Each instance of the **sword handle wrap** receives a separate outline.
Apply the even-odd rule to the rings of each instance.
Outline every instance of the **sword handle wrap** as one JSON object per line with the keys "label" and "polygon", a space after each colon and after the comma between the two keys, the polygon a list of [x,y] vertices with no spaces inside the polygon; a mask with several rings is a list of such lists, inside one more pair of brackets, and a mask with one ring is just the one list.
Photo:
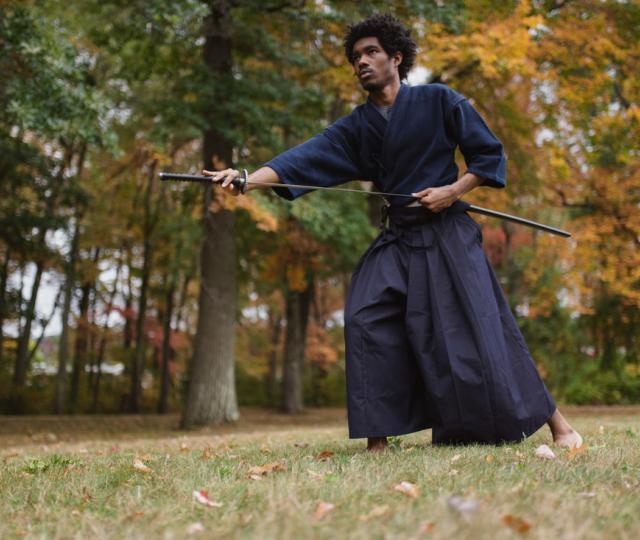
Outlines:
{"label": "sword handle wrap", "polygon": [[[219,183],[213,181],[211,177],[205,176],[185,174],[161,172],[159,175],[162,181],[178,181],[202,183]],[[241,177],[234,179],[231,183],[244,195],[248,189],[248,171],[244,168],[242,171]]]}

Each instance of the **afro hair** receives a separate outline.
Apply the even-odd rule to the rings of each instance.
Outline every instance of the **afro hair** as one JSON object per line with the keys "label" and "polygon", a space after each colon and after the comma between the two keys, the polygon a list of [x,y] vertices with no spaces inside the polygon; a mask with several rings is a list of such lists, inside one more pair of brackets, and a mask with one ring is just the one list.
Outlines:
{"label": "afro hair", "polygon": [[417,46],[415,42],[410,36],[410,30],[404,27],[400,21],[388,14],[376,14],[358,23],[348,26],[344,41],[345,53],[349,63],[353,64],[353,47],[358,40],[367,37],[376,37],[387,54],[392,57],[399,51],[402,55],[402,62],[398,67],[400,79],[404,80],[413,65],[416,56]]}

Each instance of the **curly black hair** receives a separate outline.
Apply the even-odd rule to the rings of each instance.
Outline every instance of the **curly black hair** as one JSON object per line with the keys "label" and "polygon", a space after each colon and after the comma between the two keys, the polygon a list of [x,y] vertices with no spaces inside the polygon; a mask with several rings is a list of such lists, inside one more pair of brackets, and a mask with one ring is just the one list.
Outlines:
{"label": "curly black hair", "polygon": [[353,64],[353,47],[358,40],[367,37],[376,37],[387,54],[391,57],[399,51],[402,55],[402,63],[398,66],[400,79],[405,79],[415,60],[417,49],[415,41],[410,36],[410,30],[403,26],[401,22],[389,14],[376,14],[358,23],[348,26],[344,41],[345,53],[349,63]]}

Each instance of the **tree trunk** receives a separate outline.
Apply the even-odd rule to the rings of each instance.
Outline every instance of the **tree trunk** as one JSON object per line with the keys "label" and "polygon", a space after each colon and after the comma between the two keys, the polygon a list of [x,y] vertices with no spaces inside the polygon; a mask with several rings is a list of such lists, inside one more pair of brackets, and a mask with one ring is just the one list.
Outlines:
{"label": "tree trunk", "polygon": [[132,264],[132,257],[131,250],[127,245],[126,252],[127,282],[127,293],[125,299],[125,322],[123,334],[123,349],[126,351],[130,351],[133,340],[132,318],[131,315],[133,307],[133,295],[131,274]]}
{"label": "tree trunk", "polygon": [[95,413],[98,409],[99,396],[101,379],[101,368],[105,353],[109,327],[109,318],[115,299],[117,292],[120,274],[123,264],[121,259],[118,264],[112,290],[110,291],[109,298],[105,311],[106,317],[100,333],[100,338],[98,348],[96,355],[96,372],[92,387],[92,405],[91,410]]}
{"label": "tree trunk", "polygon": [[184,318],[184,313],[187,308],[186,303],[188,295],[188,287],[190,283],[193,276],[189,274],[185,275],[180,289],[179,300],[175,309],[176,315],[175,319],[174,328],[179,332]]}
{"label": "tree trunk", "polygon": [[[205,206],[203,220],[204,231],[200,262],[200,284],[198,322],[185,409],[182,421],[183,427],[199,424],[233,421],[239,417],[235,385],[234,358],[236,294],[235,271],[236,259],[234,231],[235,219],[234,213],[221,208],[214,212],[209,209],[212,191],[209,185],[205,190]],[[231,51],[231,25],[230,2],[209,0],[209,13],[205,20],[204,63],[215,76],[230,76],[232,64]],[[232,166],[232,144],[212,127],[204,132],[203,147],[203,160],[206,168]],[[209,111],[207,121],[209,126],[225,123],[223,119]]]}
{"label": "tree trunk", "polygon": [[294,414],[301,412],[304,406],[303,393],[303,373],[306,333],[311,301],[313,294],[313,281],[310,279],[306,290],[301,292],[288,290],[286,297],[286,317],[287,321],[283,373],[283,409],[285,413]]}
{"label": "tree trunk", "polygon": [[4,334],[3,332],[4,318],[7,312],[6,307],[6,290],[9,272],[8,272],[11,253],[9,247],[6,247],[5,256],[0,274],[0,365],[2,365],[3,359]]}
{"label": "tree trunk", "polygon": [[53,318],[59,306],[59,302],[63,292],[63,285],[58,290],[51,309],[51,313],[48,318],[42,319],[41,324],[41,328],[40,333],[29,353],[28,365],[30,365],[46,333],[46,329]]}
{"label": "tree trunk", "polygon": [[280,340],[282,325],[282,318],[280,314],[271,314],[270,312],[271,346],[268,359],[268,370],[266,382],[266,392],[268,404],[271,406],[275,406],[277,401],[276,393],[277,383],[277,369],[278,347]]}
{"label": "tree trunk", "polygon": [[[90,367],[87,379],[87,390],[90,392],[94,385],[94,379],[96,367],[97,350],[99,337],[98,333],[97,314],[97,305],[101,295],[98,292],[98,286],[99,278],[95,278],[92,282],[90,293],[90,304],[87,322],[89,331],[88,334],[87,360]],[[100,276],[98,265],[100,252],[100,248],[96,248],[94,257],[94,261],[96,269],[96,275]]]}
{"label": "tree trunk", "polygon": [[157,163],[155,159],[149,166],[147,188],[145,196],[145,211],[144,244],[142,278],[138,312],[136,322],[136,338],[135,354],[132,369],[130,401],[130,412],[139,413],[142,394],[142,378],[145,367],[145,344],[144,325],[146,313],[148,287],[151,267],[152,247],[151,237],[153,226],[151,215],[151,196]]}
{"label": "tree trunk", "polygon": [[161,385],[157,412],[164,415],[168,410],[168,398],[170,386],[170,375],[169,366],[171,354],[170,340],[171,334],[171,322],[173,314],[173,303],[176,286],[176,277],[175,275],[170,279],[170,284],[167,291],[165,305],[165,310],[163,316],[163,338],[161,364]]}
{"label": "tree trunk", "polygon": [[92,286],[92,282],[84,282],[81,288],[81,297],[79,305],[79,316],[77,322],[75,345],[73,364],[71,379],[69,402],[70,412],[76,412],[78,401],[81,376],[86,363],[86,359],[88,343],[88,335],[89,327],[87,317],[89,306],[90,294]]}
{"label": "tree trunk", "polygon": [[14,413],[22,412],[24,405],[22,393],[26,382],[26,378],[29,368],[29,344],[33,319],[35,316],[35,308],[38,293],[44,268],[44,262],[41,260],[36,263],[36,271],[31,289],[30,298],[26,310],[24,324],[19,335],[10,402],[10,411]]}
{"label": "tree trunk", "polygon": [[76,215],[75,231],[73,236],[65,280],[64,302],[61,319],[61,333],[59,341],[58,354],[58,361],[53,408],[54,414],[62,414],[65,409],[65,402],[67,371],[67,365],[69,349],[69,321],[75,276],[75,270],[79,239],[79,219]]}

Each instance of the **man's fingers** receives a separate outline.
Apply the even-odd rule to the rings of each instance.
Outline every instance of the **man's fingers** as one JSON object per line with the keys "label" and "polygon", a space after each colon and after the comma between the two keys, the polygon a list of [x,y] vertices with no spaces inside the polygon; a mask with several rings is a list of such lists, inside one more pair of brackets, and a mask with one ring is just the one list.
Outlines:
{"label": "man's fingers", "polygon": [[230,171],[226,176],[222,184],[223,187],[226,187],[233,182],[233,180],[239,176],[239,172],[234,170],[230,170]]}
{"label": "man's fingers", "polygon": [[210,176],[214,182],[219,182],[227,177],[230,173],[238,173],[233,169],[227,169],[219,171],[211,171],[202,169],[202,173],[206,176]]}
{"label": "man's fingers", "polygon": [[433,188],[427,188],[423,190],[412,194],[415,198],[420,199],[426,196],[427,195],[431,192]]}
{"label": "man's fingers", "polygon": [[[205,176],[209,176],[213,182],[217,183],[221,183],[223,188],[227,188],[232,183],[234,179],[239,177],[240,175],[239,171],[229,168],[224,170],[218,171],[210,171],[203,168],[202,172]],[[232,189],[235,189],[235,186],[232,186]]]}

